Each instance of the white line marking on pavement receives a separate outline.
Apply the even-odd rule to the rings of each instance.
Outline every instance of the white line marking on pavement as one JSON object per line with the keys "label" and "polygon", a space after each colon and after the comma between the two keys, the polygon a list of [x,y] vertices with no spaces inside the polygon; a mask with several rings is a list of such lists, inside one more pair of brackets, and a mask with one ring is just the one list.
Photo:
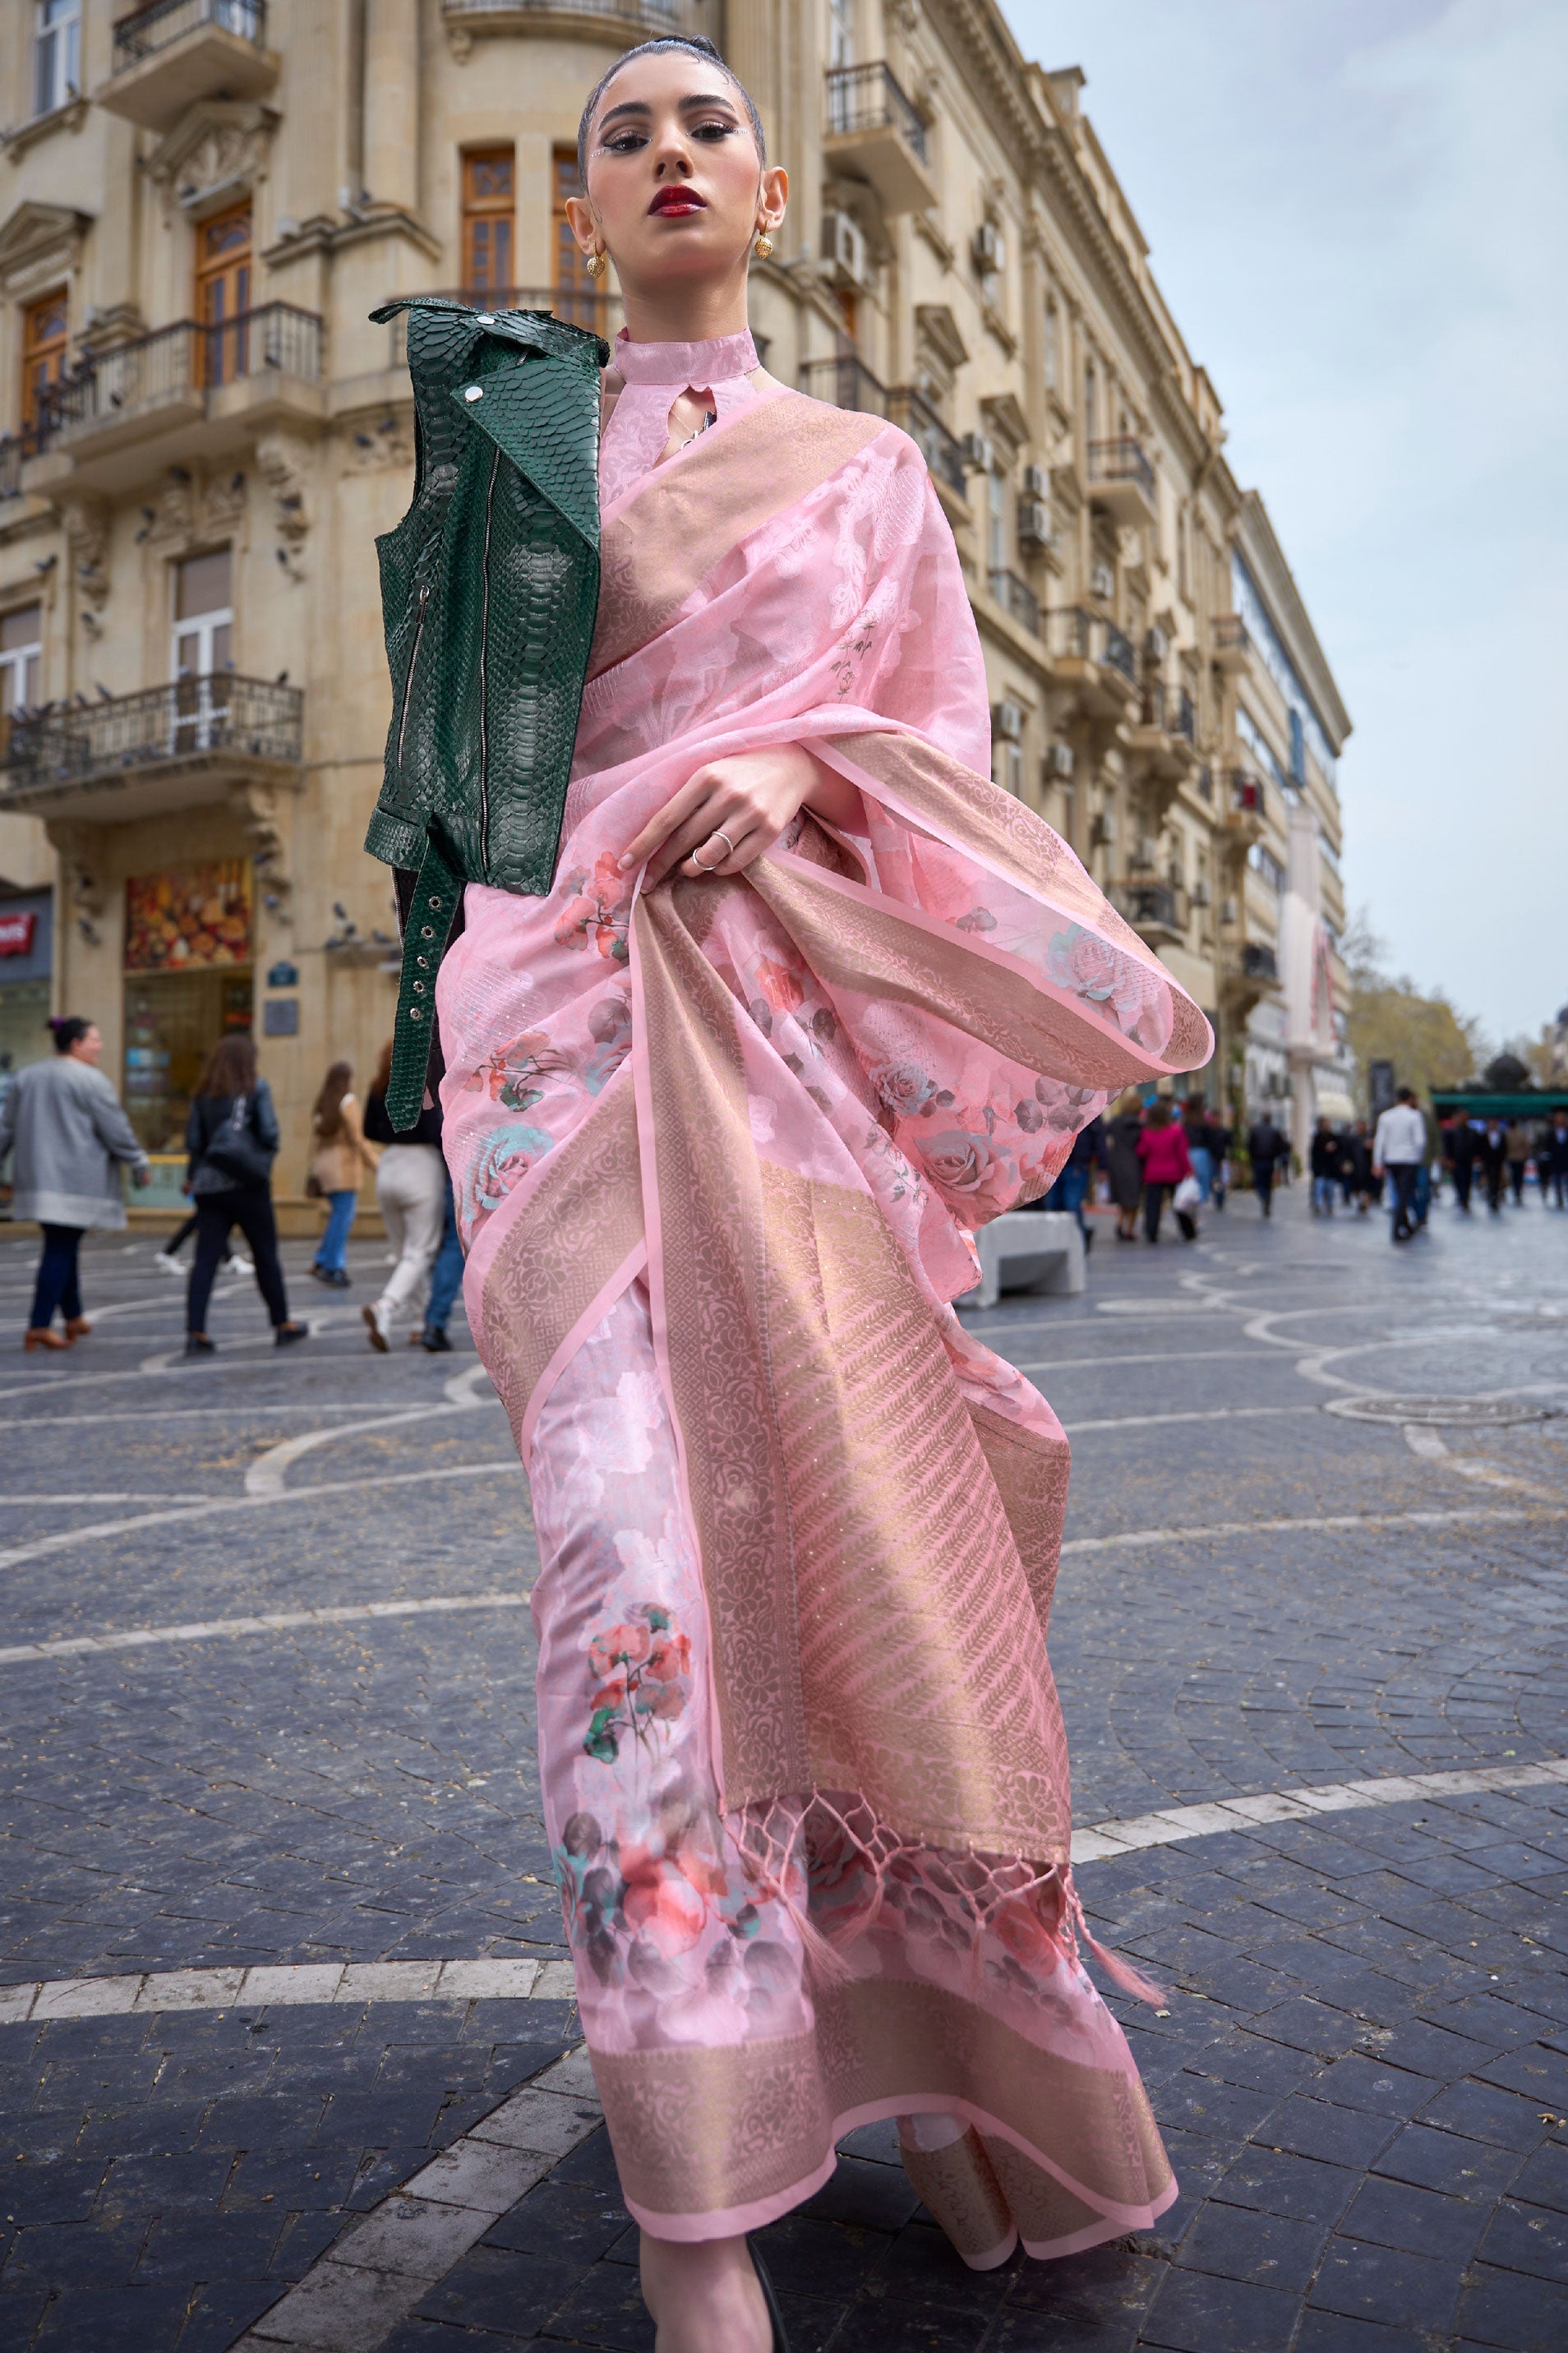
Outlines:
{"label": "white line marking on pavement", "polygon": [[1061,1555],[1139,1547],[1155,1544],[1245,1538],[1266,1534],[1326,1533],[1383,1528],[1431,1529],[1475,1525],[1517,1525],[1568,1518],[1568,1506],[1536,1509],[1478,1506],[1453,1509],[1356,1514],[1215,1524],[1211,1525],[1137,1530],[1105,1536],[1072,1538],[1062,1543]]}
{"label": "white line marking on pavement", "polygon": [[1328,1785],[1312,1785],[1279,1791],[1160,1810],[1142,1817],[1103,1822],[1072,1835],[1070,1858],[1075,1865],[1145,1847],[1183,1841],[1189,1838],[1350,1810],[1490,1791],[1568,1783],[1568,1758],[1552,1757],[1534,1763],[1427,1773]]}
{"label": "white line marking on pavement", "polygon": [[[436,1407],[426,1403],[354,1422],[335,1425],[280,1441],[267,1450],[247,1470],[245,1482],[246,1493],[256,1497],[278,1499],[284,1493],[286,1474],[292,1463],[309,1452],[328,1445],[338,1446],[359,1435],[416,1422],[426,1422],[449,1415],[474,1410],[496,1397],[483,1366],[477,1363],[450,1377],[444,1384],[445,1402]],[[477,1383],[483,1382],[489,1399],[476,1393]]]}
{"label": "white line marking on pavement", "polygon": [[1287,1406],[1230,1407],[1102,1419],[1063,1424],[1064,1432],[1070,1436],[1085,1432],[1123,1429],[1145,1429],[1164,1424],[1203,1422],[1288,1415],[1316,1415],[1322,1409],[1316,1403]]}
{"label": "white line marking on pavement", "polygon": [[13,2024],[132,2012],[142,2015],[190,2010],[444,2000],[572,1999],[574,1988],[571,1962],[503,1958],[474,1961],[405,1960],[388,1962],[236,1966],[75,1978],[0,1987],[0,2021]]}
{"label": "white line marking on pavement", "polygon": [[580,2044],[507,2098],[338,2238],[237,2342],[233,2353],[258,2353],[282,2346],[355,2353],[383,2344],[392,2329],[495,2223],[601,2124],[602,2115],[586,2052]]}
{"label": "white line marking on pavement", "polygon": [[[401,2001],[572,1999],[575,1987],[570,1961],[492,1960],[238,1966],[70,1978],[0,1987],[0,2024],[40,2023],[59,2019],[175,2010]],[[1166,1809],[1141,1817],[1105,1820],[1072,1833],[1071,1859],[1075,1866],[1154,1846],[1347,1810],[1536,1787],[1568,1785],[1568,1757],[1538,1761],[1300,1787]]]}
{"label": "white line marking on pavement", "polygon": [[242,1494],[58,1533],[0,1554],[0,1568],[15,1567],[41,1556],[157,1525],[190,1521],[224,1513],[269,1508],[336,1495],[414,1483],[489,1474],[521,1473],[514,1455],[472,1463],[398,1473],[381,1473],[262,1495]]}
{"label": "white line marking on pavement", "polygon": [[117,1492],[79,1492],[52,1494],[24,1494],[0,1492],[0,1507],[58,1507],[85,1504],[124,1504],[135,1503],[196,1504],[219,1499],[199,1494],[170,1494],[166,1493],[121,1491]]}
{"label": "white line marking on pavement", "polygon": [[345,1605],[110,1632],[103,1635],[64,1638],[0,1649],[0,1663],[121,1651],[274,1630],[291,1630],[441,1612],[522,1608],[529,1600],[531,1588],[519,1593],[502,1592]]}

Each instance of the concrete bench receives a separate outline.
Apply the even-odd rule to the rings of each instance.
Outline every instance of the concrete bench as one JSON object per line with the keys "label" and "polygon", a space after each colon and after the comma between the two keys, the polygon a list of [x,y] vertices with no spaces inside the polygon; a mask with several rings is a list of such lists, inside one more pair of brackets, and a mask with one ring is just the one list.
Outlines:
{"label": "concrete bench", "polygon": [[983,1274],[979,1290],[966,1294],[961,1304],[984,1308],[994,1306],[1003,1291],[1026,1290],[1058,1294],[1080,1294],[1086,1287],[1086,1256],[1083,1236],[1076,1217],[1070,1212],[1016,1211],[997,1217],[974,1235]]}

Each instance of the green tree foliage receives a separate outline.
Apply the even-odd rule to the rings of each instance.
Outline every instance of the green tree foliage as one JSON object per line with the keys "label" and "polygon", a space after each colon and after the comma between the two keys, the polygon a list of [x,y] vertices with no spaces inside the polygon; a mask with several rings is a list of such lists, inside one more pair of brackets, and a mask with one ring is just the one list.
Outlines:
{"label": "green tree foliage", "polygon": [[1363,1104],[1369,1100],[1367,1071],[1371,1061],[1384,1060],[1393,1063],[1396,1083],[1412,1085],[1424,1097],[1433,1089],[1461,1085],[1472,1077],[1486,1050],[1479,1022],[1459,1013],[1444,993],[1424,993],[1408,976],[1392,976],[1384,967],[1384,944],[1373,934],[1364,911],[1354,918],[1343,937],[1342,949],[1349,981],[1348,1037],[1357,1067],[1358,1093]]}

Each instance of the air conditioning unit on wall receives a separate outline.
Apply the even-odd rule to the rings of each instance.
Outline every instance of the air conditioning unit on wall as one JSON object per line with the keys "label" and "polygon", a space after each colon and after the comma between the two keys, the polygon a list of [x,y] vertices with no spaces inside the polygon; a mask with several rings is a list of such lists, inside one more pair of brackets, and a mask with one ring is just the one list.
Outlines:
{"label": "air conditioning unit on wall", "polygon": [[1022,740],[1026,716],[1021,706],[1010,699],[1005,699],[992,705],[992,725],[994,736],[1014,744]]}
{"label": "air conditioning unit on wall", "polygon": [[1046,765],[1048,775],[1058,778],[1069,778],[1073,772],[1074,757],[1072,747],[1064,742],[1054,742],[1049,745],[1046,756]]}
{"label": "air conditioning unit on wall", "polygon": [[1022,472],[1022,488],[1025,496],[1029,498],[1047,499],[1049,492],[1048,469],[1037,463],[1031,462],[1025,466]]}
{"label": "air conditioning unit on wall", "polygon": [[1021,543],[1042,551],[1052,544],[1053,533],[1049,507],[1041,499],[1028,496],[1019,501],[1016,522],[1017,535]]}
{"label": "air conditioning unit on wall", "polygon": [[1114,809],[1100,810],[1093,818],[1090,828],[1090,840],[1097,846],[1113,846],[1117,838],[1117,822]]}
{"label": "air conditioning unit on wall", "polygon": [[1109,565],[1100,564],[1093,567],[1091,575],[1091,593],[1096,598],[1108,601],[1114,596],[1115,581],[1113,570]]}
{"label": "air conditioning unit on wall", "polygon": [[1005,245],[1002,231],[994,221],[986,221],[982,224],[976,232],[973,248],[974,262],[979,270],[987,275],[1000,273],[1005,267]]}
{"label": "air conditioning unit on wall", "polygon": [[1167,640],[1164,631],[1158,627],[1152,626],[1146,630],[1143,640],[1143,655],[1151,664],[1163,664],[1167,651]]}
{"label": "air conditioning unit on wall", "polygon": [[872,273],[865,234],[852,216],[838,210],[824,214],[822,258],[830,276],[839,282],[864,289],[870,283]]}
{"label": "air conditioning unit on wall", "polygon": [[970,432],[963,437],[961,447],[962,461],[966,470],[990,474],[995,469],[995,448],[987,437],[978,432]]}

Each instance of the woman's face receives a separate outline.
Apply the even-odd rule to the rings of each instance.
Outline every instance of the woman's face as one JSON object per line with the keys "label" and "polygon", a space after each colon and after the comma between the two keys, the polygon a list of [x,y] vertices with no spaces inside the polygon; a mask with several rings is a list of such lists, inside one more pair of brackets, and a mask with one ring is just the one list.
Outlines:
{"label": "woman's face", "polygon": [[84,1034],[73,1043],[68,1050],[72,1056],[85,1062],[96,1064],[101,1055],[103,1043],[100,1033],[96,1025],[89,1025]]}
{"label": "woman's face", "polygon": [[776,228],[784,215],[788,178],[782,169],[763,170],[745,108],[735,87],[717,67],[693,54],[673,51],[637,60],[616,74],[600,97],[587,141],[587,200],[569,197],[566,210],[584,252],[606,249],[625,288],[713,278],[741,268],[757,233]]}

